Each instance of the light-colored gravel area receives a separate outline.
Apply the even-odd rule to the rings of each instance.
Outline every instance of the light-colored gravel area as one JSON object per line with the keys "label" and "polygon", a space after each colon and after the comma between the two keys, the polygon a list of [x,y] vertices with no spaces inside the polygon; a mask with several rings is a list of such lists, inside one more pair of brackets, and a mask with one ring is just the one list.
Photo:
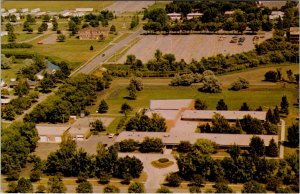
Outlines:
{"label": "light-colored gravel area", "polygon": [[142,11],[144,7],[145,8],[146,8],[151,5],[154,4],[154,1],[118,1],[120,2],[116,2],[105,9],[112,11],[119,12],[125,12]]}
{"label": "light-colored gravel area", "polygon": [[[146,62],[151,59],[154,58],[154,54],[157,49],[161,50],[164,53],[170,53],[174,54],[177,60],[183,59],[187,62],[190,62],[193,58],[199,60],[203,57],[208,57],[213,56],[219,54],[223,54],[223,55],[240,53],[254,49],[255,45],[253,42],[253,35],[240,35],[237,37],[246,37],[245,41],[241,46],[236,43],[230,43],[231,38],[232,40],[233,35],[221,35],[227,38],[221,41],[219,39],[220,35],[213,35],[193,34],[190,35],[146,35],[136,44],[131,48],[122,56],[118,62],[122,63],[126,61],[126,56],[133,53],[136,57],[144,62]],[[273,35],[269,33],[265,35],[265,38],[260,38],[259,43]]]}

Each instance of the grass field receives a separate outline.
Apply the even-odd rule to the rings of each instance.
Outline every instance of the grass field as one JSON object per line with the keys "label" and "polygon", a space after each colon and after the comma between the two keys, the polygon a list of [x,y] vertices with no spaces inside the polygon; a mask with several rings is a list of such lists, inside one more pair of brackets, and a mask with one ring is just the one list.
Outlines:
{"label": "grass field", "polygon": [[24,65],[23,60],[17,60],[16,63],[14,63],[10,65],[10,69],[2,69],[1,73],[1,77],[6,83],[10,81],[11,78],[15,78],[17,77],[17,73],[25,64]]}
{"label": "grass field", "polygon": [[87,7],[90,8],[90,7],[95,9],[95,11],[98,10],[98,11],[104,9],[108,6],[114,3],[115,2],[109,1],[3,1],[5,2],[1,2],[1,7],[6,9],[17,8],[28,8],[30,9],[39,8],[43,11],[61,11],[67,9],[83,8]]}
{"label": "grass field", "polygon": [[[35,37],[39,35],[39,34],[34,33],[30,34],[24,33],[16,33],[16,42],[19,42],[27,40]],[[8,35],[4,35],[6,36],[1,37],[1,43],[8,43]]]}

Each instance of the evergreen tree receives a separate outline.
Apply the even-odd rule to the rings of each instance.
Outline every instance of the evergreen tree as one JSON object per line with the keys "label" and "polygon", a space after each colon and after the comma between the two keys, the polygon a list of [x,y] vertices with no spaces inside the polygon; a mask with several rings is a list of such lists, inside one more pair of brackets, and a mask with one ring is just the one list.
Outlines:
{"label": "evergreen tree", "polygon": [[127,89],[129,93],[129,96],[130,98],[135,100],[137,97],[137,90],[135,86],[133,85],[135,84],[129,84],[129,87],[128,85]]}
{"label": "evergreen tree", "polygon": [[269,108],[266,114],[266,121],[268,121],[274,124],[275,124],[275,119],[271,109]]}
{"label": "evergreen tree", "polygon": [[272,138],[269,143],[269,145],[266,149],[266,155],[272,157],[277,157],[278,155],[278,147],[274,139]]}
{"label": "evergreen tree", "polygon": [[288,108],[289,106],[289,104],[286,96],[285,95],[282,97],[281,104],[281,111],[286,114],[289,114]]}
{"label": "evergreen tree", "polygon": [[233,145],[231,145],[228,150],[229,154],[230,154],[231,158],[235,160],[236,159],[240,156],[241,150],[239,146],[235,144]]}
{"label": "evergreen tree", "polygon": [[195,100],[195,103],[194,108],[197,110],[206,110],[207,108],[207,107],[206,103],[198,98],[198,99]]}
{"label": "evergreen tree", "polygon": [[250,109],[247,104],[248,103],[244,102],[241,107],[240,110],[241,111],[250,111]]}
{"label": "evergreen tree", "polygon": [[123,103],[121,107],[121,111],[119,112],[124,113],[125,113],[125,114],[133,110],[131,106],[127,103],[125,103],[127,102]]}
{"label": "evergreen tree", "polygon": [[250,146],[250,154],[254,157],[259,157],[264,155],[265,151],[265,149],[264,140],[257,136],[253,136],[251,139],[249,146]]}
{"label": "evergreen tree", "polygon": [[273,111],[274,115],[274,119],[275,123],[276,124],[280,122],[280,115],[279,110],[277,105]]}
{"label": "evergreen tree", "polygon": [[90,47],[90,51],[93,51],[94,49],[92,45]]}
{"label": "evergreen tree", "polygon": [[226,104],[223,99],[220,99],[217,104],[216,109],[219,110],[228,110],[228,108]]}
{"label": "evergreen tree", "polygon": [[294,147],[298,147],[299,145],[299,124],[294,123],[293,125],[288,128],[288,133],[287,138],[288,142],[290,145],[290,146]]}
{"label": "evergreen tree", "polygon": [[98,108],[98,113],[106,113],[109,108],[108,105],[105,100],[101,100],[100,104]]}

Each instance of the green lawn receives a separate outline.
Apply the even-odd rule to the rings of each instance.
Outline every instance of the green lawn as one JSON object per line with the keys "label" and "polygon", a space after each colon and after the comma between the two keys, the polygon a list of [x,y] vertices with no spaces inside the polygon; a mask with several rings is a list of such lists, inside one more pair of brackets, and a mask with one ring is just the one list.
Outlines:
{"label": "green lawn", "polygon": [[14,63],[10,65],[10,69],[2,69],[1,76],[2,78],[6,83],[10,81],[11,78],[15,78],[17,77],[17,73],[25,64],[21,61],[18,60],[17,63]]}
{"label": "green lawn", "polygon": [[[35,37],[39,35],[39,34],[34,33],[30,34],[24,33],[15,33],[16,35],[16,42],[19,42],[27,40]],[[8,43],[8,35],[6,35],[2,37],[1,40],[2,43]]]}
{"label": "green lawn", "polygon": [[39,8],[43,11],[62,11],[67,9],[84,8],[86,7],[91,8],[89,7],[94,8],[95,12],[101,10],[110,5],[113,4],[113,1],[5,1],[1,3],[1,7],[6,9],[17,8],[28,8],[30,9]]}

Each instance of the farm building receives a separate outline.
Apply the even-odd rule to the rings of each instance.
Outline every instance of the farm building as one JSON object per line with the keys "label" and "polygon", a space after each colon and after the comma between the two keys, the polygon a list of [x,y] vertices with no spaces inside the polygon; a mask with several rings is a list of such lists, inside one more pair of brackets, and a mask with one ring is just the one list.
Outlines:
{"label": "farm building", "polygon": [[278,19],[279,17],[283,18],[284,14],[284,12],[280,11],[272,11],[270,15],[269,16],[270,21],[271,20]]}
{"label": "farm building", "polygon": [[203,13],[191,13],[187,14],[187,19],[199,18],[203,16]]}
{"label": "farm building", "polygon": [[45,124],[41,125],[36,125],[36,128],[38,132],[39,136],[39,142],[54,143],[59,143],[62,141],[62,137],[65,133],[70,127],[71,126],[66,125],[60,125],[48,124]]}
{"label": "farm building", "polygon": [[93,8],[76,8],[75,11],[78,12],[92,12],[93,10]]}
{"label": "farm building", "polygon": [[244,116],[249,115],[252,117],[260,120],[263,121],[266,119],[266,112],[260,111],[227,111],[209,110],[187,110],[182,113],[181,118],[183,120],[205,121],[213,120],[212,119],[215,114],[219,114],[223,116],[226,120],[232,121],[236,121],[238,119],[243,119]]}
{"label": "farm building", "polygon": [[104,37],[108,36],[108,30],[106,30],[99,28],[86,28],[79,31],[79,39],[82,40],[98,40],[100,35],[102,34]]}
{"label": "farm building", "polygon": [[290,33],[289,35],[290,41],[294,44],[299,44],[299,27],[291,27],[290,29]]}
{"label": "farm building", "polygon": [[34,9],[33,9],[29,12],[34,13],[40,12],[40,8],[36,8]]}
{"label": "farm building", "polygon": [[169,19],[176,20],[176,19],[179,20],[181,19],[181,14],[179,13],[174,13],[176,12],[172,13],[166,14],[171,18]]}
{"label": "farm building", "polygon": [[[216,143],[220,147],[225,148],[231,145],[236,144],[242,147],[247,148],[253,135],[245,134],[226,134],[204,133],[179,133],[157,132],[134,132],[124,131],[120,133],[115,142],[120,142],[126,139],[133,139],[141,143],[145,137],[154,138],[159,138],[163,140],[164,145],[168,148],[176,147],[182,141],[188,141],[193,144],[199,139],[207,139],[212,141]],[[256,135],[264,140],[266,146],[269,142],[273,138],[278,143],[278,135]]]}
{"label": "farm building", "polygon": [[18,11],[21,13],[25,13],[29,11],[29,9],[27,8],[22,8]]}

